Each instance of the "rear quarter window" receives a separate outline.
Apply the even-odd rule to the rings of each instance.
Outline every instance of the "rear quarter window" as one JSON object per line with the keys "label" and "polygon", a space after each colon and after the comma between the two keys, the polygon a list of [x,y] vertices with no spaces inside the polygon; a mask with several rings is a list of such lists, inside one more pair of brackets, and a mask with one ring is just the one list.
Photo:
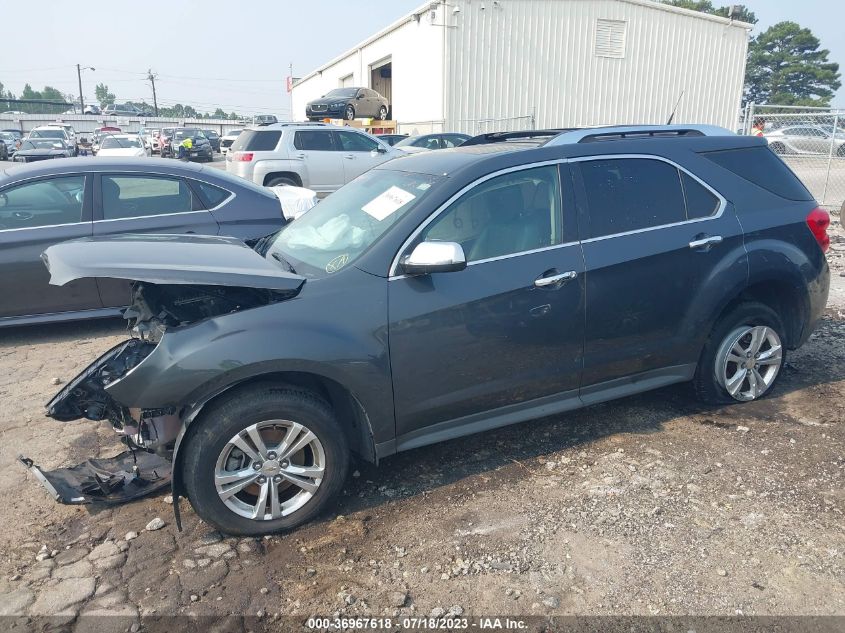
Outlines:
{"label": "rear quarter window", "polygon": [[241,150],[246,151],[274,151],[281,137],[281,131],[275,130],[259,131],[261,130],[246,130],[237,137],[232,146],[231,149],[235,151]]}
{"label": "rear quarter window", "polygon": [[703,152],[699,155],[732,172],[739,177],[783,198],[798,201],[813,201],[813,196],[787,165],[767,147],[757,146],[744,148]]}

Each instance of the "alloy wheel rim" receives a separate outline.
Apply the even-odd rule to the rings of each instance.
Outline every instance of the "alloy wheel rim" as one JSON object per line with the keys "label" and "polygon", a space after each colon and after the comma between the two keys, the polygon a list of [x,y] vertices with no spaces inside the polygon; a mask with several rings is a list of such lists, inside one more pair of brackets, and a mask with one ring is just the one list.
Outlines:
{"label": "alloy wheel rim", "polygon": [[778,374],[782,364],[783,353],[782,342],[776,331],[768,326],[746,326],[738,328],[728,335],[719,350],[716,365],[718,380],[732,398],[739,401],[749,401],[757,399],[768,391]]}
{"label": "alloy wheel rim", "polygon": [[227,508],[239,516],[258,521],[268,521],[285,517],[302,508],[317,492],[325,476],[326,458],[322,443],[312,431],[302,424],[288,420],[274,419],[250,425],[232,437],[220,452],[214,469],[214,482],[219,498]]}

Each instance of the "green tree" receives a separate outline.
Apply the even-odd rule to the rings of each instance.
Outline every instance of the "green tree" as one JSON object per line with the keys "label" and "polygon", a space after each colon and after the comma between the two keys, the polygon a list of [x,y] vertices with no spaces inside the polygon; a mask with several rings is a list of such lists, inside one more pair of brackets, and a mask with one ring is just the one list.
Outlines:
{"label": "green tree", "polygon": [[230,113],[228,117],[231,120],[236,120],[240,119],[240,116],[234,111]]}
{"label": "green tree", "polygon": [[[220,119],[224,119],[228,116],[225,111],[221,108],[217,108],[214,112],[212,116],[214,118]],[[0,84],[0,88],[2,88],[2,84]]]}
{"label": "green tree", "polygon": [[115,103],[116,98],[115,94],[109,92],[108,86],[102,83],[98,83],[95,88],[95,96],[98,102],[102,106],[111,105]]}
{"label": "green tree", "polygon": [[820,48],[820,41],[810,30],[792,22],[782,22],[774,25],[751,40],[749,45],[746,77],[745,96],[747,101],[785,105],[828,106],[834,94],[842,86],[838,63],[828,61],[829,50]]}
{"label": "green tree", "polygon": [[[709,0],[662,0],[667,4],[678,7],[702,12],[725,17],[730,17],[730,5],[726,6],[715,7]],[[735,8],[733,18],[740,21],[754,24],[758,21],[755,14],[742,5],[733,5]]]}

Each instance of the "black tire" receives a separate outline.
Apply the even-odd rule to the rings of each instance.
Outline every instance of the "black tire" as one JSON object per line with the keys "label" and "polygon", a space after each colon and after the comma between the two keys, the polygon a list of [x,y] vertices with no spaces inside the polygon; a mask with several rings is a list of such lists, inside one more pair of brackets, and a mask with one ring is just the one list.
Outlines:
{"label": "black tire", "polygon": [[[345,482],[349,464],[349,451],[345,437],[329,404],[313,392],[290,386],[268,383],[240,390],[215,405],[193,424],[183,449],[182,473],[188,499],[198,515],[223,533],[242,536],[257,536],[291,529],[311,520],[324,510],[341,490]],[[219,496],[214,483],[215,467],[218,457],[232,437],[251,425],[266,420],[288,420],[298,422],[314,433],[322,445],[326,459],[324,476],[314,495],[300,509],[278,519],[256,520],[241,516],[227,507]]]}
{"label": "black tire", "polygon": [[267,182],[265,186],[269,187],[276,186],[286,185],[291,186],[299,186],[297,182],[294,179],[284,176],[273,178]]}
{"label": "black tire", "polygon": [[839,157],[845,157],[845,143],[843,143],[838,149],[836,155]]}
{"label": "black tire", "polygon": [[386,120],[388,115],[388,111],[386,107],[384,106],[379,107],[378,118],[380,120]]}
{"label": "black tire", "polygon": [[779,142],[775,142],[770,144],[770,149],[775,153],[781,155],[786,154],[787,152],[785,145]]}
{"label": "black tire", "polygon": [[[693,381],[693,389],[698,399],[705,403],[714,405],[733,404],[740,402],[729,394],[717,377],[716,363],[719,352],[727,337],[740,326],[765,326],[774,330],[782,342],[785,342],[785,332],[781,318],[773,309],[762,303],[749,301],[737,305],[718,319],[703,349]],[[786,361],[786,348],[784,344],[781,351],[780,368],[772,383],[761,397],[765,397],[772,393]]]}
{"label": "black tire", "polygon": [[353,105],[349,104],[346,108],[344,115],[345,120],[354,120],[355,118],[355,110]]}

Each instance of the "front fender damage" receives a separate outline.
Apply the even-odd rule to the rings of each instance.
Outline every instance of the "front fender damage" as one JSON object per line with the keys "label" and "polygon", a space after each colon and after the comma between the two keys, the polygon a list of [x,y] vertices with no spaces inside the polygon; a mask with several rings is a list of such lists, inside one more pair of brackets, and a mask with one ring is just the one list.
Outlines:
{"label": "front fender damage", "polygon": [[19,460],[58,502],[69,504],[121,504],[159,491],[170,485],[172,480],[172,465],[178,443],[190,418],[194,403],[178,403],[162,408],[142,408],[133,403],[121,402],[110,395],[108,387],[130,375],[158,346],[169,330],[219,316],[265,305],[293,297],[295,292],[222,286],[164,285],[137,282],[133,288],[132,303],[123,316],[129,320],[132,337],[109,350],[63,387],[46,405],[46,415],[61,422],[83,419],[108,423],[126,449],[113,457],[87,460],[75,466],[48,471],[40,468],[29,457],[19,456]]}

